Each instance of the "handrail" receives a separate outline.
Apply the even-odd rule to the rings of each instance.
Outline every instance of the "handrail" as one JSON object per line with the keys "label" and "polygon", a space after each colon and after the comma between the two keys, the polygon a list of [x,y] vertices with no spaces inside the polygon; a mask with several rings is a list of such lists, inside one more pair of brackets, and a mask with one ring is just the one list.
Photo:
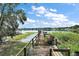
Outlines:
{"label": "handrail", "polygon": [[34,37],[35,39],[38,35],[38,34],[32,38],[29,42],[29,43],[24,46],[16,55],[17,56],[25,49],[23,48],[27,48],[32,41],[33,39],[34,41]]}
{"label": "handrail", "polygon": [[[30,40],[30,41],[26,46],[26,47],[30,44],[32,40]],[[38,34],[32,38],[33,40]]]}

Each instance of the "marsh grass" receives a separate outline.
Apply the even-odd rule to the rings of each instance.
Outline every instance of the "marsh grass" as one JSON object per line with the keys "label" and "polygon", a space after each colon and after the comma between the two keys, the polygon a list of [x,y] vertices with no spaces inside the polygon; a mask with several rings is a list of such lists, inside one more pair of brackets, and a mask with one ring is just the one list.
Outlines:
{"label": "marsh grass", "polygon": [[75,51],[79,51],[79,34],[71,32],[54,32],[50,33],[50,34],[57,37],[57,38],[63,43],[57,46],[60,48],[70,48],[71,50],[71,54],[75,52]]}

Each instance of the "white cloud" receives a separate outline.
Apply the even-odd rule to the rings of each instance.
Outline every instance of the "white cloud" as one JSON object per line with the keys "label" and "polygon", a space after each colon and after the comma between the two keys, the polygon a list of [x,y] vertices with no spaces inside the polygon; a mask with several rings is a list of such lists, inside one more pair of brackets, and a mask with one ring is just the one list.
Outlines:
{"label": "white cloud", "polygon": [[47,17],[55,17],[56,15],[56,13],[53,13],[49,12],[44,15]]}
{"label": "white cloud", "polygon": [[76,6],[76,4],[74,3],[71,4],[74,6]]}
{"label": "white cloud", "polygon": [[43,22],[43,24],[48,25],[50,23],[46,22]]}
{"label": "white cloud", "polygon": [[46,21],[42,21],[40,22],[44,25],[48,25],[50,24]]}
{"label": "white cloud", "polygon": [[68,21],[68,19],[64,18],[52,18],[52,20],[57,21]]}
{"label": "white cloud", "polygon": [[57,10],[55,9],[49,8],[51,9],[46,8],[43,6],[35,7],[37,6],[32,6],[32,11],[35,12],[36,16],[40,15],[44,15],[50,12],[57,12]]}
{"label": "white cloud", "polygon": [[69,26],[78,25],[79,25],[79,23],[74,21],[68,21]]}
{"label": "white cloud", "polygon": [[58,12],[57,11],[56,9],[52,9],[51,7],[50,11],[54,12]]}
{"label": "white cloud", "polygon": [[38,7],[32,6],[32,10],[39,14],[44,14],[46,10],[45,7],[42,6]]}
{"label": "white cloud", "polygon": [[36,16],[42,16],[40,14],[36,14]]}
{"label": "white cloud", "polygon": [[53,18],[53,17],[58,18],[65,18],[67,17],[63,14],[60,14],[49,12],[45,14],[46,17]]}
{"label": "white cloud", "polygon": [[36,9],[35,6],[32,6],[32,10],[35,10]]}
{"label": "white cloud", "polygon": [[34,23],[36,21],[34,20],[33,20],[29,18],[28,17],[26,23]]}
{"label": "white cloud", "polygon": [[56,21],[62,22],[60,21],[65,22],[70,20],[67,18],[68,17],[63,14],[59,14],[50,12],[46,14],[45,13],[45,17],[46,17],[51,20]]}
{"label": "white cloud", "polygon": [[[67,16],[64,15],[64,14],[58,14],[58,13],[55,13],[58,10],[50,8],[50,9],[45,8],[44,6],[36,7],[35,6],[32,6],[32,9],[35,12],[36,16],[42,16],[42,15],[48,19],[51,19],[55,21],[56,20],[57,21],[58,20],[58,21],[68,21]],[[53,11],[53,12],[50,11]],[[53,13],[54,12],[54,13]]]}

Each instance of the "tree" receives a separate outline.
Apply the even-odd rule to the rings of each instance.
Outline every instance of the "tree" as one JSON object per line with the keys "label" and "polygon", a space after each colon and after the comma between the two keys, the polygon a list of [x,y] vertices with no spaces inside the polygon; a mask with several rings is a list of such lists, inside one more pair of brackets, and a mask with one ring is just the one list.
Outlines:
{"label": "tree", "polygon": [[7,36],[8,36],[8,35],[12,37],[14,34],[15,36],[16,30],[17,30],[19,25],[18,21],[19,21],[23,24],[25,23],[23,22],[27,20],[25,13],[22,9],[18,10],[15,8],[20,4],[10,3],[3,3],[5,4],[0,3],[0,40],[2,43],[2,37]]}
{"label": "tree", "polygon": [[79,27],[79,25],[75,25],[71,27],[74,29],[78,29]]}

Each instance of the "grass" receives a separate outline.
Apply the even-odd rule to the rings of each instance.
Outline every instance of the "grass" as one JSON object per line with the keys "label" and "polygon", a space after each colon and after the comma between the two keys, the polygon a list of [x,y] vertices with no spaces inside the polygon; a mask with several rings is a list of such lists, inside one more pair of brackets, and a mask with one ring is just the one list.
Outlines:
{"label": "grass", "polygon": [[62,44],[57,47],[61,48],[70,48],[71,50],[71,54],[75,52],[75,51],[79,51],[79,34],[71,32],[53,32],[49,34],[56,36],[62,43]]}
{"label": "grass", "polygon": [[27,37],[28,36],[34,33],[32,32],[27,32],[24,34],[17,35],[12,38],[15,40],[20,40]]}
{"label": "grass", "polygon": [[[9,39],[9,41],[5,42],[5,44],[2,45],[0,45],[0,56],[15,56],[20,51],[20,49],[22,49],[27,44],[27,42],[25,43],[24,42],[20,42],[19,40],[23,39],[23,38],[26,38],[28,36],[34,33],[28,32],[24,34],[16,35],[16,36],[14,36],[14,38],[12,39],[12,38],[10,38],[10,37],[8,38]],[[13,40],[14,39],[14,40]]]}
{"label": "grass", "polygon": [[0,54],[0,56],[14,56],[19,52],[21,48],[25,46],[26,43],[19,42],[11,41],[10,42],[6,42],[6,44],[0,46],[0,51],[1,49]]}

